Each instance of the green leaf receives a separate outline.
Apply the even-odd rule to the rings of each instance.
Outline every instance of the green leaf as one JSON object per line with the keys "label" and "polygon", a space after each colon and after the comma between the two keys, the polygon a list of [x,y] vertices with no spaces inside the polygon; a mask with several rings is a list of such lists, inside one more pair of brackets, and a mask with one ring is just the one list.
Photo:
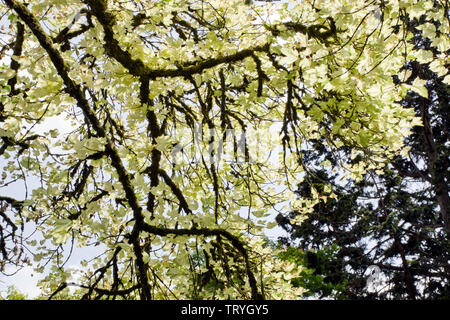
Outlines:
{"label": "green leaf", "polygon": [[410,87],[411,89],[423,97],[428,98],[428,91],[426,87],[425,88],[426,81],[419,78],[416,78],[413,83]]}

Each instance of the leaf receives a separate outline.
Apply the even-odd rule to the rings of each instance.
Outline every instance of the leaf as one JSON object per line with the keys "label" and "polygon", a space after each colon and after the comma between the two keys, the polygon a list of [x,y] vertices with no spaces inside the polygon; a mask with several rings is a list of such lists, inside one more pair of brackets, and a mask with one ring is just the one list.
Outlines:
{"label": "leaf", "polygon": [[156,143],[156,144],[155,148],[162,152],[163,152],[169,149],[169,148],[172,144],[172,141],[170,137],[168,136],[160,136],[155,139]]}
{"label": "leaf", "polygon": [[429,38],[430,40],[434,40],[436,36],[436,28],[433,23],[426,23],[417,27],[418,30],[422,30],[422,35],[425,37]]}
{"label": "leaf", "polygon": [[255,216],[255,217],[260,218],[265,216],[265,210],[256,210],[251,213]]}
{"label": "leaf", "polygon": [[321,162],[320,165],[323,166],[328,167],[332,165],[330,161],[329,160],[325,160]]}
{"label": "leaf", "polygon": [[420,95],[426,98],[428,98],[428,91],[426,87],[425,88],[426,81],[421,79],[417,77],[414,81],[412,85],[410,87],[411,89]]}
{"label": "leaf", "polygon": [[450,74],[448,75],[446,75],[443,80],[443,82],[447,84],[448,85],[450,85]]}
{"label": "leaf", "polygon": [[0,69],[0,80],[8,80],[16,75],[16,71],[12,69]]}
{"label": "leaf", "polygon": [[[421,63],[428,63],[432,61],[433,59],[433,54],[431,50],[420,50],[416,56],[417,61]],[[410,70],[409,72],[411,72]]]}
{"label": "leaf", "polygon": [[278,225],[278,223],[276,222],[269,222],[266,224],[266,228],[268,229],[272,229]]}
{"label": "leaf", "polygon": [[280,60],[281,63],[287,65],[291,65],[298,60],[299,56],[297,51],[289,47],[282,47],[281,49],[281,53],[284,55]]}

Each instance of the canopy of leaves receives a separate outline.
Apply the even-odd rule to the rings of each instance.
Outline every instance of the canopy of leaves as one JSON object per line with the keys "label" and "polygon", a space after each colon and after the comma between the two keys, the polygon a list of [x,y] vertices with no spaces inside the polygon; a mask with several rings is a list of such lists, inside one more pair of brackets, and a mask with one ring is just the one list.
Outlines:
{"label": "canopy of leaves", "polygon": [[[305,290],[290,281],[302,272],[295,263],[280,259],[277,251],[263,245],[264,228],[275,226],[267,217],[274,208],[285,214],[295,209],[300,220],[338,195],[328,183],[310,189],[310,195],[286,206],[309,171],[305,146],[314,140],[330,153],[328,162],[343,173],[342,179],[361,179],[367,170],[382,170],[390,158],[408,155],[402,140],[420,120],[411,108],[404,108],[398,103],[410,89],[427,98],[424,76],[409,82],[396,83],[393,78],[407,61],[424,54],[409,41],[414,35],[401,16],[426,14],[431,19],[445,21],[439,25],[425,24],[423,30],[433,49],[430,68],[449,83],[445,62],[449,27],[445,9],[427,1],[306,1],[246,5],[243,1],[189,0],[137,1],[80,0],[58,1],[35,0],[24,3],[18,0],[1,0],[0,9],[2,24],[0,125],[1,189],[21,182],[25,194],[23,198],[2,197],[0,246],[3,265],[28,263],[31,255],[40,272],[51,269],[40,285],[50,298],[66,293],[70,285],[82,289],[82,298],[167,299],[261,299],[297,299]],[[67,263],[75,252],[93,246],[103,252],[83,261],[82,275],[71,281]],[[36,226],[36,238],[25,238],[19,231],[31,223]],[[64,130],[51,121],[64,118]],[[345,161],[347,154],[358,161]]]}

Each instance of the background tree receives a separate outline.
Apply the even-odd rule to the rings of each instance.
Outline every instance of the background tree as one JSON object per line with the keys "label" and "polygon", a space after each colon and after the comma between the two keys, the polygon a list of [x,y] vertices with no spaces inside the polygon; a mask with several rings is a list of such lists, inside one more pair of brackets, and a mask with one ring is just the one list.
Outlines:
{"label": "background tree", "polygon": [[[322,191],[324,183],[332,183],[339,199],[316,205],[312,214],[300,225],[291,225],[289,219],[280,215],[277,220],[292,236],[282,240],[286,243],[297,242],[301,250],[296,255],[307,256],[301,263],[314,269],[314,274],[319,277],[329,286],[341,284],[336,290],[323,292],[322,288],[309,288],[312,294],[356,299],[364,298],[401,299],[449,299],[450,286],[449,203],[449,126],[449,85],[443,81],[446,71],[436,68],[435,58],[440,53],[431,44],[439,36],[428,32],[442,24],[448,24],[448,15],[439,20],[422,13],[409,18],[404,11],[400,18],[407,23],[409,29],[414,35],[409,41],[422,51],[416,60],[408,60],[394,81],[412,84],[416,81],[426,81],[424,96],[412,91],[400,102],[404,108],[413,109],[422,122],[405,141],[410,150],[407,156],[396,156],[382,172],[369,171],[361,182],[342,185],[339,174],[334,174],[329,170],[316,171],[300,184],[297,193],[299,197],[309,197],[312,187]],[[305,163],[317,167],[319,158],[331,159],[330,151],[322,147],[320,141],[316,141],[312,148],[306,151]],[[380,282],[374,289],[370,284],[370,266],[376,266]],[[336,248],[336,254],[324,260],[321,252],[332,247]],[[444,5],[435,1],[434,9]],[[348,161],[360,161],[356,158]]]}
{"label": "background tree", "polygon": [[[315,140],[330,151],[330,163],[348,175],[343,179],[361,179],[367,170],[383,170],[387,159],[408,154],[402,147],[403,138],[418,121],[413,111],[396,104],[410,88],[425,96],[424,81],[419,79],[410,84],[394,83],[393,77],[407,60],[419,54],[407,40],[412,34],[397,12],[422,12],[442,18],[445,8],[434,8],[430,1],[355,1],[350,4],[338,1],[304,1],[290,4],[274,3],[246,5],[243,1],[108,1],[104,0],[32,1],[2,0],[1,10],[5,25],[1,85],[2,188],[16,181],[24,185],[25,197],[10,200],[0,222],[6,229],[33,221],[40,236],[21,243],[30,252],[39,272],[50,269],[41,286],[50,299],[65,296],[70,285],[81,289],[83,299],[138,299],[298,298],[304,290],[290,283],[302,270],[263,243],[264,228],[277,224],[267,219],[273,209],[286,213],[294,208],[304,216],[316,206],[341,195],[328,184],[307,190],[311,195],[281,209],[292,197],[297,185],[310,170],[303,145]],[[436,51],[434,69],[443,68],[448,39],[440,35],[448,32],[448,25],[443,24],[426,31],[435,35],[431,44]],[[67,263],[79,248],[97,247],[102,253],[82,262],[83,274],[73,281]],[[50,121],[57,115],[66,117],[67,130],[55,127]],[[13,239],[2,236],[2,248],[9,248]],[[354,161],[345,161],[344,154],[352,154]]]}

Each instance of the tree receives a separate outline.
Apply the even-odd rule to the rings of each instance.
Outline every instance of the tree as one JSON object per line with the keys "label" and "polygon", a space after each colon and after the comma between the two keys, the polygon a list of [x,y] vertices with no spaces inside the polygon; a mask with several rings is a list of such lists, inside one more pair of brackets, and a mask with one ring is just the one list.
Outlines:
{"label": "tree", "polygon": [[[3,50],[0,110],[3,166],[2,187],[20,180],[26,188],[24,199],[1,198],[7,207],[2,213],[2,230],[10,230],[33,221],[43,238],[20,242],[32,254],[40,272],[50,263],[51,271],[41,285],[50,298],[66,293],[68,285],[83,289],[82,298],[166,299],[263,298],[297,299],[304,291],[289,281],[301,271],[294,263],[280,259],[277,251],[263,245],[263,229],[277,224],[267,219],[271,211],[292,198],[297,184],[309,170],[301,150],[313,138],[332,151],[335,167],[345,171],[349,178],[361,179],[367,169],[381,170],[389,159],[406,153],[401,142],[418,120],[413,111],[397,104],[409,88],[424,94],[424,83],[396,84],[393,79],[406,60],[419,54],[407,40],[412,33],[398,15],[398,11],[443,16],[444,9],[435,9],[430,1],[357,1],[350,4],[338,1],[305,1],[289,4],[282,3],[246,4],[242,1],[196,1],[180,0],[119,2],[102,0],[32,1],[3,0],[0,10],[8,20]],[[65,264],[77,248],[97,246],[103,253],[84,264],[83,275],[72,281]],[[311,197],[282,210],[296,210],[308,215],[318,203],[337,196],[326,184],[320,191],[311,188]],[[66,116],[67,133],[53,126],[40,133],[36,126],[57,115]],[[444,65],[445,56],[441,53],[448,45],[448,39],[437,35],[431,44],[438,50],[436,68]],[[0,234],[4,261],[13,263],[12,236]],[[342,152],[350,152],[362,161],[345,162],[338,160]],[[448,32],[448,25],[441,24],[434,32]]]}
{"label": "tree", "polygon": [[[339,177],[323,169],[299,185],[298,196],[307,196],[313,186],[322,186],[324,181],[331,182],[339,192],[338,199],[324,204],[317,204],[308,219],[299,225],[291,225],[286,217],[279,216],[278,220],[285,229],[291,231],[291,238],[298,241],[300,248],[314,256],[333,245],[337,247],[336,255],[321,264],[330,268],[313,268],[321,277],[329,277],[328,285],[343,285],[340,289],[326,295],[336,294],[353,299],[369,298],[396,299],[449,299],[450,286],[449,269],[450,252],[449,233],[449,149],[449,86],[444,80],[447,70],[437,68],[434,58],[440,54],[432,44],[436,36],[428,31],[449,21],[428,15],[424,13],[413,16],[401,16],[414,36],[409,41],[421,52],[417,57],[406,62],[399,75],[394,77],[394,81],[412,84],[421,81],[426,83],[425,90],[421,92],[410,91],[401,103],[406,108],[413,109],[423,123],[413,128],[412,134],[404,140],[409,149],[408,155],[395,157],[384,170],[379,172],[369,171],[361,182],[348,184],[344,187],[339,181]],[[319,147],[309,151],[306,161],[311,165],[322,157],[329,157],[329,151]],[[374,288],[369,284],[373,279],[368,271],[373,267],[377,268],[377,276],[381,282]],[[333,282],[330,274],[338,275]],[[439,8],[442,4],[435,2],[434,7]],[[322,290],[315,290],[316,294],[322,294]],[[283,239],[284,242],[290,243],[291,239]]]}

